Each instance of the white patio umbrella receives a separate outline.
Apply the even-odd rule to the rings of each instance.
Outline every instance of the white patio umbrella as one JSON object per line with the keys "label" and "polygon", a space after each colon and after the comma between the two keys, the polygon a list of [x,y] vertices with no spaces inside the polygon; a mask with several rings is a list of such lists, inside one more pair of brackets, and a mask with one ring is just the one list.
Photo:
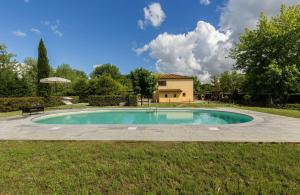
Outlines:
{"label": "white patio umbrella", "polygon": [[42,83],[55,84],[55,91],[57,95],[57,84],[64,83],[70,83],[71,81],[67,79],[59,77],[47,77],[49,78],[40,79],[41,84]]}

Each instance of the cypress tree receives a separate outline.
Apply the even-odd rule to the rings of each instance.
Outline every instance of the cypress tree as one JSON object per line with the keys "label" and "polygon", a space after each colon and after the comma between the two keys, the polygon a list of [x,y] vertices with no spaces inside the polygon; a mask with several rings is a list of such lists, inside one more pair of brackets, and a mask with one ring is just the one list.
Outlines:
{"label": "cypress tree", "polygon": [[40,79],[41,79],[49,77],[50,72],[50,68],[49,63],[47,56],[47,52],[46,48],[42,39],[41,39],[39,43],[38,52],[37,72],[37,76],[38,82],[37,80],[38,85],[37,90],[37,95],[40,96],[46,97],[50,96],[51,91],[50,84],[40,83]]}

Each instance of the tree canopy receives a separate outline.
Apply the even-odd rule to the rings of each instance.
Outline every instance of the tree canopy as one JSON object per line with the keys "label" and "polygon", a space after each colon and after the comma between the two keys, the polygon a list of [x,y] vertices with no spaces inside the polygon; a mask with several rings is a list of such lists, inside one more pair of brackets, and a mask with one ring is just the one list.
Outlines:
{"label": "tree canopy", "polygon": [[219,75],[220,88],[223,93],[228,93],[232,94],[235,92],[241,92],[242,90],[245,78],[244,74],[239,73],[236,71],[226,71]]}
{"label": "tree canopy", "polygon": [[149,71],[143,68],[138,68],[132,71],[131,70],[130,76],[132,83],[133,90],[135,94],[139,94],[141,95],[141,99],[143,99],[143,97],[150,98],[152,97],[157,85],[157,80],[156,76]]}
{"label": "tree canopy", "polygon": [[99,77],[103,75],[107,75],[112,76],[110,77],[114,79],[118,79],[122,76],[121,75],[120,71],[118,67],[112,64],[104,64],[100,66],[97,66],[91,74],[91,76],[92,78]]}
{"label": "tree canopy", "polygon": [[54,72],[54,76],[60,77],[68,79],[72,81],[74,81],[79,78],[83,78],[87,79],[87,78],[86,74],[82,71],[77,70],[72,68],[69,64],[62,64],[58,66]]}
{"label": "tree canopy", "polygon": [[0,44],[0,68],[3,68],[16,63],[16,60],[14,59],[15,55],[16,54],[14,54],[7,52],[7,48],[5,44]]}
{"label": "tree canopy", "polygon": [[18,75],[18,74],[15,68],[16,68],[16,60],[14,59],[15,55],[8,52],[7,53],[6,47],[4,44],[0,44],[0,97],[19,96],[28,96],[33,95],[30,91],[30,89],[28,83],[24,74],[22,75]]}
{"label": "tree canopy", "polygon": [[247,90],[251,95],[256,96],[261,94],[270,96],[271,103],[273,98],[278,98],[281,102],[284,98],[284,97],[291,93],[299,92],[300,86],[300,5],[292,6],[287,9],[283,4],[279,14],[269,19],[266,15],[262,14],[258,23],[257,28],[252,30],[246,29],[245,33],[240,37],[239,41],[230,53],[230,57],[236,60],[235,68],[246,73],[246,86]]}
{"label": "tree canopy", "polygon": [[194,76],[193,79],[193,84],[194,94],[199,95],[201,91],[201,83],[198,78],[199,77]]}

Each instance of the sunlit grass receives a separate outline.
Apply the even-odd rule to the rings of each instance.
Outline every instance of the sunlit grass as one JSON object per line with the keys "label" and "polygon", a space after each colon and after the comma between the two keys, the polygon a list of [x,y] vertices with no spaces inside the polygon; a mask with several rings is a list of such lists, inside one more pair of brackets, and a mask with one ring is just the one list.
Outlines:
{"label": "sunlit grass", "polygon": [[[164,108],[169,107],[184,107],[203,108],[211,108],[226,107],[230,107],[247,110],[250,110],[258,112],[262,112],[272,114],[285,116],[297,118],[300,118],[300,110],[282,109],[275,108],[257,107],[243,106],[236,104],[223,103],[215,102],[201,102],[199,103],[164,103],[154,104],[150,104],[151,107],[160,107]],[[149,105],[144,105],[144,107],[147,107]]]}
{"label": "sunlit grass", "polygon": [[214,194],[300,194],[299,180],[300,170],[299,164],[300,158],[300,144],[292,144],[220,143],[153,143],[141,142],[137,143],[113,142],[26,142],[6,141],[0,143],[0,190],[1,194],[109,194],[201,194],[205,193]]}

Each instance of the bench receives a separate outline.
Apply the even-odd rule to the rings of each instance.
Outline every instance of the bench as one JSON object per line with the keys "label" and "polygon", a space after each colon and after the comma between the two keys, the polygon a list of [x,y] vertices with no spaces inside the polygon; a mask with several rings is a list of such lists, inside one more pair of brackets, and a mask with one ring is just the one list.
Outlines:
{"label": "bench", "polygon": [[30,115],[34,113],[44,112],[44,107],[42,106],[33,106],[31,107],[26,107],[22,108],[22,115],[25,113],[29,113]]}

